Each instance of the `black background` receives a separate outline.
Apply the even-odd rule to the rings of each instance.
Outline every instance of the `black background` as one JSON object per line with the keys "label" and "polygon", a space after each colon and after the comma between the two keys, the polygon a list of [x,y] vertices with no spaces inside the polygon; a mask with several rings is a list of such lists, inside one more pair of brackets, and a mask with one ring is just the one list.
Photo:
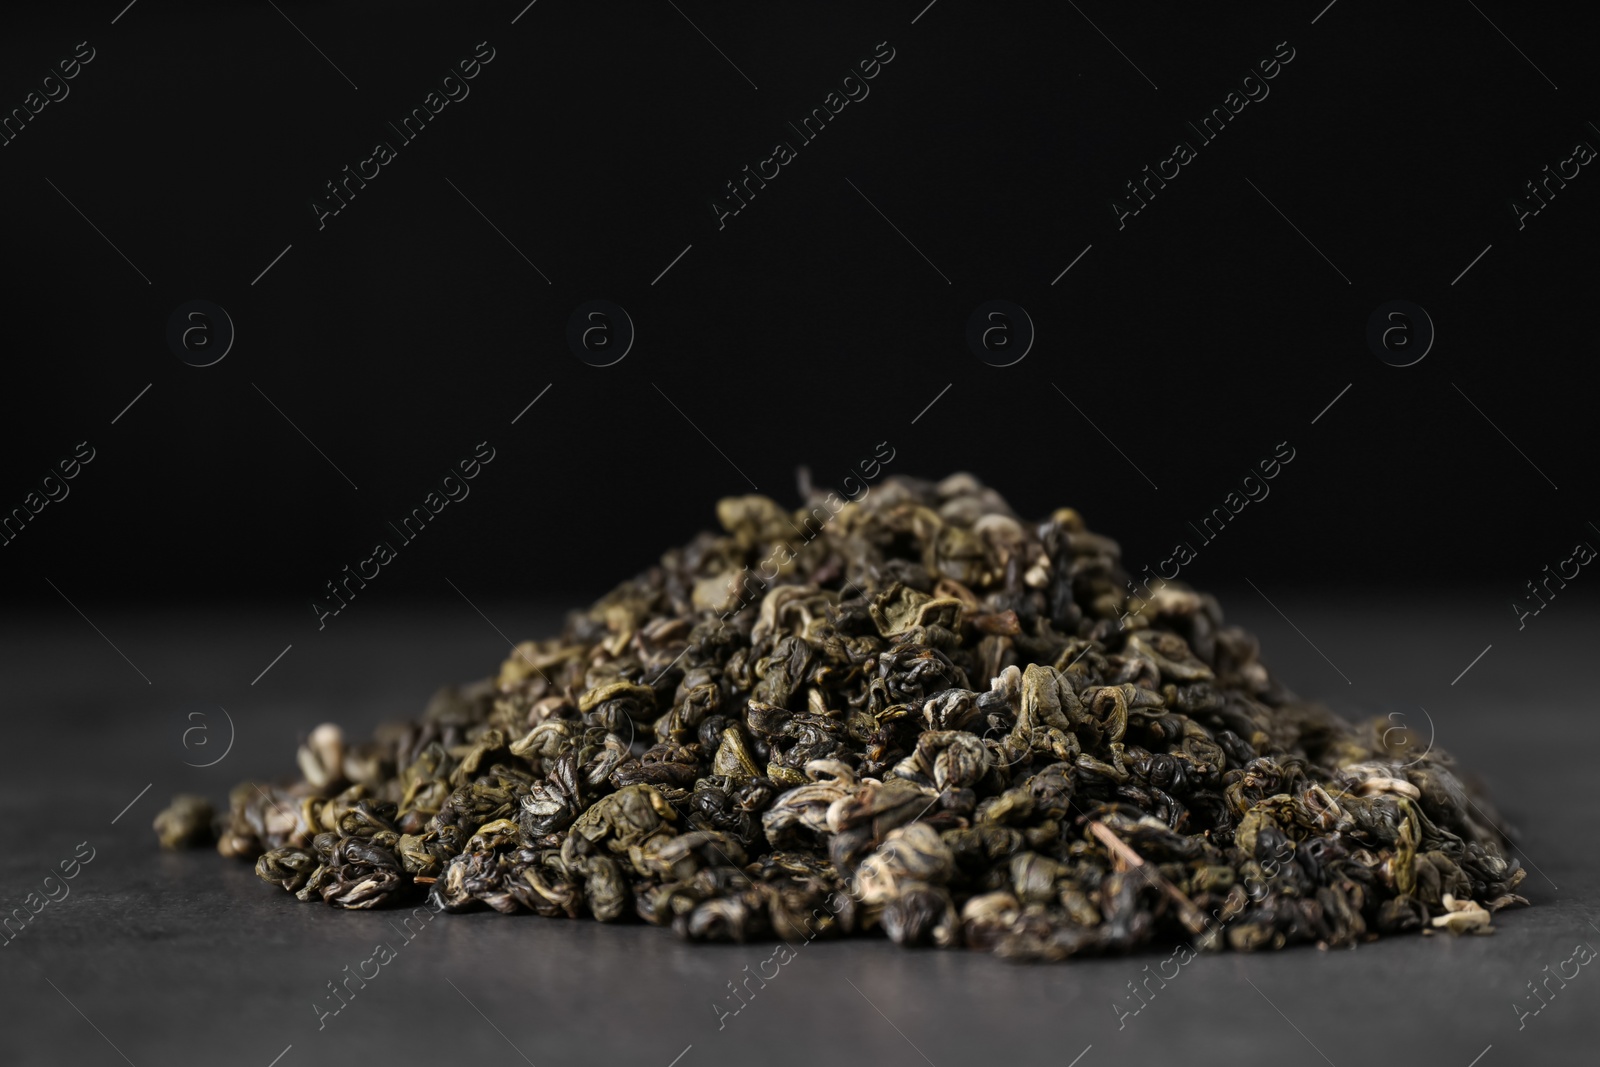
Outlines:
{"label": "black background", "polygon": [[[934,477],[970,469],[1035,518],[1068,503],[1122,544],[1131,569],[1158,562],[1280,440],[1297,459],[1182,576],[1200,586],[1492,588],[1485,614],[1589,535],[1590,244],[1600,199],[1587,168],[1520,232],[1508,201],[1592,130],[1592,15],[1467,5],[1184,5],[1177,9],[941,2],[890,5],[572,4],[473,3],[178,4],[141,0],[111,25],[121,3],[6,17],[0,104],[17,107],[37,77],[87,39],[98,55],[0,156],[8,279],[0,291],[9,336],[0,505],[15,508],[54,461],[87,439],[97,459],[1,553],[8,600],[61,603],[46,576],[78,604],[259,600],[288,627],[314,624],[308,602],[483,439],[497,459],[362,595],[394,604],[455,594],[587,601],[711,522],[717,498],[758,489],[796,505],[796,467],[835,487],[884,440],[896,451],[888,472]],[[320,232],[310,203],[482,41],[496,53],[471,86]],[[896,58],[721,231],[707,203],[887,39]],[[1296,58],[1121,231],[1111,202],[1282,41]],[[1039,336],[1026,360],[996,369],[966,348],[966,316],[992,297],[1027,307]],[[226,307],[238,331],[228,358],[206,369],[183,364],[164,341],[171,310],[196,297]],[[615,367],[586,366],[564,343],[568,314],[593,297],[627,307],[639,340]],[[1439,337],[1421,364],[1389,367],[1364,342],[1371,310],[1397,298],[1426,307]]]}

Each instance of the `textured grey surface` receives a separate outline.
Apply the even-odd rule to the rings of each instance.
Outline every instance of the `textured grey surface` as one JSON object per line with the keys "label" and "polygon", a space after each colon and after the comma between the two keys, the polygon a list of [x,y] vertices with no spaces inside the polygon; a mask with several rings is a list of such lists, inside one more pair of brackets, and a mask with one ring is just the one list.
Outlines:
{"label": "textured grey surface", "polygon": [[[657,928],[481,914],[439,917],[405,943],[395,913],[345,913],[295,902],[214,853],[160,854],[149,821],[174,791],[204,791],[220,802],[235,780],[287,773],[298,736],[327,718],[361,733],[382,718],[416,713],[436,684],[488,674],[507,648],[495,629],[517,638],[545,633],[553,614],[481,604],[492,624],[462,602],[411,613],[350,612],[322,632],[281,633],[253,623],[251,611],[208,609],[157,617],[91,612],[102,636],[75,614],[9,621],[0,650],[6,762],[0,793],[8,829],[0,860],[0,902],[9,913],[85,840],[96,851],[60,902],[47,904],[0,953],[0,1064],[231,1064],[288,1067],[362,1062],[625,1063],[659,1067],[729,1063],[1042,1064],[1293,1062],[1318,1063],[1567,1064],[1593,1059],[1600,974],[1586,966],[1537,1014],[1519,1021],[1514,1005],[1536,1006],[1527,988],[1586,941],[1600,945],[1593,797],[1598,726],[1590,671],[1600,620],[1571,610],[1516,630],[1487,624],[1494,596],[1422,606],[1422,619],[1373,597],[1318,607],[1311,597],[1275,596],[1293,625],[1250,594],[1223,599],[1233,619],[1261,633],[1267,662],[1298,691],[1343,708],[1431,717],[1438,743],[1483,778],[1507,819],[1520,828],[1531,908],[1501,913],[1494,937],[1406,937],[1343,950],[1197,958],[1120,1026],[1113,1003],[1134,1006],[1126,986],[1168,955],[1016,966],[970,952],[904,951],[884,941],[806,944],[739,1013],[720,1020],[713,1005],[772,954],[772,945],[692,946]],[[314,1003],[329,1004],[327,984],[372,955],[381,941],[396,953],[339,1014],[320,1021]],[[209,770],[187,767],[222,755],[228,732],[223,707],[237,730],[230,752]],[[249,681],[291,641],[295,646],[253,687]],[[1453,686],[1450,680],[1491,641],[1495,647]]]}

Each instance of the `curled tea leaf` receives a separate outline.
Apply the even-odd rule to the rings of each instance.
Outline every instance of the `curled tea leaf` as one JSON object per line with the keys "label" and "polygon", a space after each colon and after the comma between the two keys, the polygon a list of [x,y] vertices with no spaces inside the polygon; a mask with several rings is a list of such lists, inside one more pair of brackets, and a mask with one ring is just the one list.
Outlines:
{"label": "curled tea leaf", "polygon": [[214,816],[212,806],[206,798],[191,794],[182,794],[174,797],[170,805],[155,816],[153,824],[163,848],[171,850],[201,846],[211,842],[215,836],[213,824]]}
{"label": "curled tea leaf", "polygon": [[[848,496],[804,488],[805,507],[790,514],[765,496],[730,498],[716,508],[722,533],[703,533],[570,618],[559,635],[518,644],[491,679],[438,690],[415,721],[384,724],[367,742],[351,743],[330,723],[314,728],[296,753],[299,781],[241,783],[216,829],[220,853],[255,860],[258,875],[304,900],[361,910],[431,898],[433,908],[660,924],[696,941],[805,940],[879,930],[901,945],[970,946],[1013,960],[1056,960],[1178,942],[1200,950],[1269,950],[1300,942],[1336,947],[1409,931],[1487,932],[1490,912],[1527,901],[1516,892],[1525,878],[1491,806],[1430,740],[1385,720],[1359,727],[1291,696],[1262,665],[1258,640],[1224,620],[1216,599],[1172,582],[1134,582],[1115,543],[1066,507],[1031,525],[968,473],[933,482],[880,475],[895,453],[884,441]],[[203,840],[212,820],[198,798],[182,798],[156,818],[164,845]]]}

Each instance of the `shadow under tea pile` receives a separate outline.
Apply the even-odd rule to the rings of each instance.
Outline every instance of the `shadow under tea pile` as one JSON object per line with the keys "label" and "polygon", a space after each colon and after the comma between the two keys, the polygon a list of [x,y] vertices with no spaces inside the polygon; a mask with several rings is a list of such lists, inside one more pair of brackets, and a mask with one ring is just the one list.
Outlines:
{"label": "shadow under tea pile", "polygon": [[1486,800],[1473,800],[1444,757],[1383,720],[1362,729],[1291,697],[1258,662],[1255,638],[1224,623],[1216,599],[1172,584],[1133,591],[1113,541],[1089,531],[1071,509],[1030,525],[969,475],[934,483],[890,478],[855,504],[814,498],[815,509],[788,513],[763,496],[723,500],[717,508],[724,534],[702,534],[570,620],[559,638],[521,643],[493,680],[438,694],[418,722],[383,726],[369,743],[346,745],[336,727],[318,727],[298,753],[303,780],[286,788],[248,782],[235,790],[218,846],[226,856],[258,857],[257,874],[306,900],[359,909],[433,898],[435,907],[660,923],[696,940],[801,939],[883,931],[898,943],[977,947],[1015,958],[1054,958],[1184,940],[1204,949],[1346,944],[1412,929],[1486,930],[1490,912],[1514,901],[1524,871],[1507,859]]}

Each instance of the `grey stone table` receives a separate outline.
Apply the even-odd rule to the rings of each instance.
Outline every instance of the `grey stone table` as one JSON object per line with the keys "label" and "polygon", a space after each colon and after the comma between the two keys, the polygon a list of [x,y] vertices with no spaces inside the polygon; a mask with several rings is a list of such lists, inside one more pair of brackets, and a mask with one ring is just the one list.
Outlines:
{"label": "grey stone table", "polygon": [[[1422,1063],[1456,1067],[1593,1062],[1600,972],[1583,966],[1539,1011],[1529,989],[1586,943],[1600,944],[1600,866],[1595,853],[1595,761],[1600,738],[1592,680],[1600,617],[1551,613],[1519,633],[1487,610],[1490,593],[1463,605],[1429,603],[1420,618],[1370,597],[1331,605],[1308,596],[1277,598],[1293,624],[1250,594],[1223,602],[1262,636],[1268,663],[1296,690],[1344,710],[1402,714],[1483,778],[1520,837],[1532,908],[1501,912],[1493,937],[1406,937],[1343,950],[1207,956],[1185,966],[1135,1015],[1127,986],[1168,954],[1020,967],[970,952],[905,951],[883,940],[807,944],[734,1016],[728,990],[771,956],[772,946],[693,946],[656,927],[473,914],[414,923],[407,941],[395,913],[346,913],[299,903],[210,851],[162,855],[149,822],[173,792],[200,791],[220,802],[233,781],[286,773],[298,738],[321,720],[338,720],[359,735],[384,718],[416,713],[437,684],[489,674],[514,638],[544,634],[556,616],[527,606],[447,604],[408,612],[350,612],[319,634],[311,621],[216,606],[157,616],[91,610],[93,623],[60,607],[0,623],[0,709],[4,720],[0,908],[30,917],[0,948],[0,1064],[273,1065],[410,1063],[671,1064],[1029,1064]],[[335,1016],[328,988],[384,943],[388,959]],[[76,877],[50,881],[65,860]]]}

